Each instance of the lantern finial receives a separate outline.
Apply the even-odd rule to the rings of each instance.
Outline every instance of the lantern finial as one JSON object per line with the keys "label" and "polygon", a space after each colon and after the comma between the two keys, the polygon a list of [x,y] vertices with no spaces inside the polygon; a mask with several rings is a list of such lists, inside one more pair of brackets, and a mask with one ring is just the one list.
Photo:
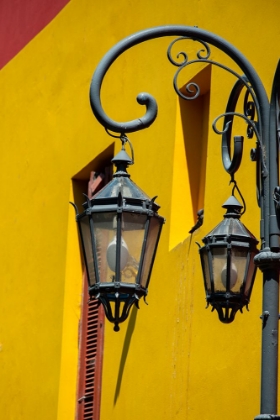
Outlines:
{"label": "lantern finial", "polygon": [[227,211],[223,218],[230,218],[228,217],[238,218],[238,220],[241,216],[241,211],[243,207],[236,198],[233,195],[228,198],[228,200],[221,206],[226,209],[227,209]]}

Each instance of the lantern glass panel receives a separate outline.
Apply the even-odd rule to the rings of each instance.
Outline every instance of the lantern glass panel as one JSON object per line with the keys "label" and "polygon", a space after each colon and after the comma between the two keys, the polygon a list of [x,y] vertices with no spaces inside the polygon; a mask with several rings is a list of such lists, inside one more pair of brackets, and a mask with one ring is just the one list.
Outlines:
{"label": "lantern glass panel", "polygon": [[214,248],[212,249],[213,261],[213,274],[214,288],[215,292],[225,292],[226,290],[226,281],[227,275],[226,277],[227,267],[227,249],[228,248],[225,247],[221,248]]}
{"label": "lantern glass panel", "polygon": [[94,268],[94,261],[92,245],[92,241],[89,222],[89,218],[86,214],[84,217],[80,219],[80,225],[84,251],[84,258],[87,270],[88,280],[90,285],[94,285],[96,282],[96,280]]}
{"label": "lantern glass panel", "polygon": [[256,269],[256,267],[254,263],[254,255],[255,257],[256,253],[251,253],[249,258],[250,258],[247,276],[246,281],[245,290],[244,292],[245,296],[250,297],[252,286],[252,284],[254,280]]}
{"label": "lantern glass panel", "polygon": [[234,247],[232,248],[231,257],[231,271],[230,288],[231,292],[236,293],[240,293],[244,280],[245,274],[246,276],[247,256],[248,250],[240,249]]}
{"label": "lantern glass panel", "polygon": [[207,292],[211,293],[211,283],[209,266],[208,253],[208,252],[205,246],[203,250],[201,250],[202,265],[205,283],[206,288]]}
{"label": "lantern glass panel", "polygon": [[134,213],[122,212],[122,241],[121,253],[124,249],[124,245],[127,249],[127,256],[123,260],[123,266],[121,266],[121,282],[128,283],[135,283],[138,273],[139,266],[144,239],[145,227],[147,216],[145,215]]}
{"label": "lantern glass panel", "polygon": [[142,271],[140,282],[140,285],[145,288],[148,286],[148,283],[155,254],[157,245],[159,238],[160,231],[162,223],[162,220],[156,217],[152,217],[150,220],[148,233],[147,237],[146,246],[144,252],[145,252]]}
{"label": "lantern glass panel", "polygon": [[[94,238],[96,250],[97,258],[97,262],[99,277],[101,283],[112,282],[115,280],[115,273],[112,269],[116,259],[115,255],[116,253],[116,212],[107,212],[105,213],[93,213],[92,217],[94,229]],[[108,252],[108,248],[110,251],[111,259],[109,265],[107,256]]]}

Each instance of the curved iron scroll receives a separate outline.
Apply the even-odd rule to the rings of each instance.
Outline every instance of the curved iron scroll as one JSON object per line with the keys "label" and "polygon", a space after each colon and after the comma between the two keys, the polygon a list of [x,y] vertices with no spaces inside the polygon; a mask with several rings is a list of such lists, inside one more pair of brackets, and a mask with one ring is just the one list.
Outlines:
{"label": "curved iron scroll", "polygon": [[[146,106],[146,114],[141,118],[126,122],[120,123],[113,120],[106,115],[101,105],[100,94],[102,83],[105,75],[112,64],[122,53],[134,46],[149,40],[166,36],[177,36],[191,39],[203,43],[203,45],[212,44],[224,52],[229,56],[237,63],[249,82],[257,100],[257,107],[263,124],[268,124],[268,118],[267,111],[268,101],[266,93],[259,77],[250,63],[236,48],[226,41],[218,36],[199,28],[176,25],[172,26],[161,26],[141,31],[126,38],[115,45],[103,58],[98,65],[93,76],[90,89],[90,101],[93,112],[98,121],[105,127],[114,132],[122,134],[137,131],[146,128],[152,124],[156,117],[157,113],[157,106],[156,101],[149,93],[140,93],[137,97],[138,103]],[[202,49],[197,54],[199,60],[207,60],[202,55]],[[174,64],[181,67],[187,65],[187,58],[181,63]],[[205,57],[209,58],[210,50]]]}
{"label": "curved iron scroll", "polygon": [[[195,62],[205,62],[222,68],[237,77],[237,81],[229,100],[228,106],[225,113],[216,118],[213,124],[213,128],[222,135],[222,153],[225,168],[231,175],[238,169],[242,154],[242,140],[239,135],[235,141],[235,145],[232,159],[230,152],[231,121],[236,117],[242,117],[248,124],[247,136],[251,137],[252,133],[256,134],[258,144],[261,179],[260,193],[261,197],[260,201],[262,216],[264,223],[264,236],[261,241],[267,246],[269,242],[269,215],[276,210],[269,208],[271,201],[265,197],[270,196],[269,175],[269,104],[266,92],[258,75],[248,60],[232,45],[222,38],[207,31],[194,27],[175,25],[169,26],[160,26],[141,31],[129,36],[118,43],[105,55],[98,65],[93,76],[90,88],[90,101],[93,112],[98,121],[108,130],[122,135],[144,129],[150,126],[157,116],[157,103],[153,96],[148,93],[140,93],[137,97],[138,103],[146,106],[146,113],[140,118],[125,122],[117,122],[108,117],[102,108],[100,96],[103,80],[109,68],[116,59],[127,50],[136,45],[152,39],[168,36],[175,36],[180,37],[172,42],[168,50],[168,57],[171,63],[178,67],[174,80],[174,88],[178,94],[188,100],[193,99],[199,95],[199,87],[194,83],[187,85],[187,93],[183,95],[176,85],[179,72],[185,67]],[[171,49],[175,42],[182,39],[188,39],[199,42],[202,47],[196,54],[197,59],[189,60],[186,52],[180,52],[175,61],[171,55]],[[223,65],[210,59],[211,52],[210,45],[213,45],[230,57],[240,67],[241,75]],[[246,88],[244,114],[235,113],[236,102],[243,88]],[[215,125],[220,118],[224,118],[223,130],[219,131]]]}

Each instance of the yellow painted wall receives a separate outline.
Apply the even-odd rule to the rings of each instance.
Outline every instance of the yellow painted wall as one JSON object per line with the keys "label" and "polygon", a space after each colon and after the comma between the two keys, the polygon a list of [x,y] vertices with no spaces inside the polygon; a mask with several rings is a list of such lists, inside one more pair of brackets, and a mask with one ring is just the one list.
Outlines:
{"label": "yellow painted wall", "polygon": [[[140,0],[136,3],[127,0],[94,2],[83,0],[71,0],[58,16],[0,71],[1,113],[0,189],[2,200],[0,219],[1,236],[0,295],[0,396],[1,418],[8,420],[74,420],[77,379],[78,329],[80,314],[82,271],[74,212],[68,203],[73,197],[71,179],[112,143],[91,113],[88,96],[89,84],[96,65],[109,48],[129,34],[148,27],[167,24],[197,25],[224,37],[242,51],[254,65],[269,93],[280,50],[278,46],[280,38],[278,20],[280,5],[276,2],[233,2],[197,0],[189,2],[178,0],[172,2]],[[166,219],[150,286],[147,307],[141,300],[140,311],[133,311],[119,333],[114,333],[111,324],[106,322],[102,389],[101,420],[146,420],[251,419],[259,413],[261,275],[257,277],[249,313],[238,314],[232,325],[222,325],[215,314],[206,309],[197,244],[221,219],[223,212],[221,206],[230,194],[229,178],[223,170],[220,155],[220,139],[209,130],[204,205],[205,209],[205,224],[191,237],[172,230],[171,221],[178,209],[172,201],[172,195],[178,197],[174,159],[176,136],[180,127],[178,99],[173,90],[172,81],[175,68],[165,59],[169,39],[160,39],[135,47],[116,62],[106,77],[102,98],[106,110],[111,117],[120,120],[128,120],[142,115],[143,111],[134,99],[140,91],[148,91],[158,99],[159,116],[150,129],[130,135],[135,151],[136,163],[130,170],[132,178],[150,196],[158,195],[161,213]],[[243,166],[237,176],[248,207],[242,221],[258,237],[259,213],[255,199],[254,166],[249,159],[249,151],[255,141],[246,141]],[[227,98],[226,82],[215,69],[211,76],[209,124],[218,113],[224,110]],[[214,59],[221,57],[215,52]]]}

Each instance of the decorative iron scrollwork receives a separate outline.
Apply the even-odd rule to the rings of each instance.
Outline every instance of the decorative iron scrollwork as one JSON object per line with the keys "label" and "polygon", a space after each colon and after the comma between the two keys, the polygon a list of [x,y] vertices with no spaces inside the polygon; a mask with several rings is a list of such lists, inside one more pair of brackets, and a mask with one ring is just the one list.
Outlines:
{"label": "decorative iron scrollwork", "polygon": [[[252,138],[255,134],[257,146],[251,154],[256,162],[258,201],[261,208],[262,218],[267,221],[270,215],[275,214],[275,206],[270,190],[268,172],[275,172],[275,168],[269,169],[267,163],[267,157],[271,153],[270,149],[275,153],[274,148],[269,140],[270,115],[270,107],[266,92],[258,75],[248,60],[232,45],[216,35],[196,27],[173,25],[169,26],[160,26],[141,31],[127,37],[114,46],[103,58],[97,67],[92,79],[90,90],[90,101],[93,112],[98,121],[109,131],[122,135],[147,128],[153,123],[157,115],[157,103],[154,97],[148,93],[140,93],[137,97],[138,103],[146,107],[146,112],[142,117],[126,122],[116,122],[106,115],[101,104],[101,88],[104,77],[112,64],[119,56],[132,47],[149,40],[169,36],[177,37],[168,47],[167,54],[169,61],[178,68],[175,74],[173,82],[175,90],[180,97],[187,100],[193,100],[199,96],[200,88],[197,83],[191,82],[187,84],[185,94],[178,88],[178,77],[182,70],[191,64],[200,63],[210,64],[220,68],[234,76],[236,81],[229,98],[228,104],[225,112],[221,114],[214,120],[213,125],[214,131],[222,136],[222,156],[225,169],[231,176],[238,170],[242,157],[242,147],[243,137]],[[176,57],[172,54],[174,45],[180,41],[198,42],[202,47],[197,50],[193,59],[184,51],[180,50]],[[211,59],[212,46],[223,52],[228,57],[239,67],[238,71],[234,70],[219,62]],[[235,118],[243,119],[246,124],[245,135],[232,136],[232,125]],[[263,230],[262,244],[266,246],[270,240],[269,227],[266,222]],[[243,89],[244,96],[243,112],[236,112],[236,104]],[[223,128],[219,129],[216,122],[223,120]],[[231,143],[233,143],[233,151],[231,151]]]}
{"label": "decorative iron scrollwork", "polygon": [[[167,56],[170,62],[175,66],[180,67],[175,74],[173,81],[173,85],[175,90],[179,97],[186,100],[193,100],[197,98],[200,94],[200,89],[199,85],[193,82],[186,84],[186,92],[190,95],[184,95],[178,86],[178,77],[182,70],[187,66],[191,64],[203,61],[207,62],[211,54],[211,50],[209,46],[206,42],[199,40],[194,40],[201,44],[205,49],[201,49],[196,53],[197,59],[193,60],[189,60],[188,54],[184,51],[180,51],[176,56],[178,61],[174,60],[172,53],[172,49],[175,44],[179,41],[186,40],[193,40],[192,38],[186,37],[179,37],[171,42],[168,48],[167,52]],[[179,60],[181,56],[184,60]]]}

